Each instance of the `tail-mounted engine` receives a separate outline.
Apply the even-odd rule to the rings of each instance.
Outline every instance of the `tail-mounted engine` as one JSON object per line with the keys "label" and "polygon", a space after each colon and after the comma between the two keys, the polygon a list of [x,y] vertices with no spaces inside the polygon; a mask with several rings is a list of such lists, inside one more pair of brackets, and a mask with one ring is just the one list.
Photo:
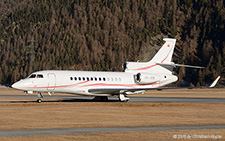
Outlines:
{"label": "tail-mounted engine", "polygon": [[123,72],[124,71],[127,69],[127,64],[129,64],[125,61],[122,65]]}
{"label": "tail-mounted engine", "polygon": [[148,63],[142,62],[127,62],[125,61],[122,65],[123,72],[124,70],[125,72],[132,71],[137,71],[139,67],[140,68],[150,65]]}
{"label": "tail-mounted engine", "polygon": [[146,84],[155,83],[159,81],[160,81],[160,77],[158,75],[146,73],[138,73],[134,75],[134,79],[137,84]]}

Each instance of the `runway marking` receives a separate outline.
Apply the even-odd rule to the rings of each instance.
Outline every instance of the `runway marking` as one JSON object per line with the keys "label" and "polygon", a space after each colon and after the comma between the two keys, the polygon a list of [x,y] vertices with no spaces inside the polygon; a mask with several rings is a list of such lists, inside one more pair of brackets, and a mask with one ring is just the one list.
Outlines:
{"label": "runway marking", "polygon": [[194,130],[213,129],[225,129],[225,124],[221,124],[223,125],[191,125],[171,126],[163,126],[143,127],[112,127],[92,128],[66,128],[46,129],[34,129],[14,130],[0,130],[0,137],[7,137],[24,136],[28,136],[47,135],[61,135],[80,134],[99,133],[121,132],[135,132],[139,131],[143,132],[160,131],[165,131],[184,130]]}

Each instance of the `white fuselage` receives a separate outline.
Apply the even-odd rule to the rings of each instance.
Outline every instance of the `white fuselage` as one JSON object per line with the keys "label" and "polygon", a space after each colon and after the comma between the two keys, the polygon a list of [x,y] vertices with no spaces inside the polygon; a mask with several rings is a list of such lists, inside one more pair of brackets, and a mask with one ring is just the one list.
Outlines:
{"label": "white fuselage", "polygon": [[[21,80],[17,82],[12,85],[13,88],[25,91],[44,92],[60,92],[67,93],[84,95],[105,96],[110,96],[122,93],[121,91],[126,91],[126,94],[135,94],[131,93],[139,90],[144,90],[153,88],[157,88],[171,83],[177,81],[177,76],[170,74],[150,74],[152,80],[156,75],[157,80],[145,84],[141,84],[135,81],[136,72],[130,73],[132,72],[116,72],[82,71],[71,71],[49,70],[45,71],[40,71],[32,73],[28,78]],[[113,91],[114,90],[119,90],[119,92]]]}

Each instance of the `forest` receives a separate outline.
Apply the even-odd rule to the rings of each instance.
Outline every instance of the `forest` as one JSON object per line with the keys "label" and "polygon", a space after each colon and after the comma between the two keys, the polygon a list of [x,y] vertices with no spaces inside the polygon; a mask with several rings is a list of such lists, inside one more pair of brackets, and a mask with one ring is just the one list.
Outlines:
{"label": "forest", "polygon": [[125,61],[146,61],[150,60],[160,47],[164,43],[162,39],[168,37],[177,39],[173,61],[180,64],[197,65],[205,67],[204,69],[193,69],[180,67],[174,68],[174,74],[178,75],[179,81],[174,85],[207,85],[211,82],[219,75],[221,75],[220,86],[224,86],[225,81],[225,32],[224,28],[225,20],[225,1],[221,0],[121,0],[28,0],[0,0],[0,85],[10,84],[28,76],[32,72],[40,70],[83,70],[106,71],[122,71],[122,63]]}

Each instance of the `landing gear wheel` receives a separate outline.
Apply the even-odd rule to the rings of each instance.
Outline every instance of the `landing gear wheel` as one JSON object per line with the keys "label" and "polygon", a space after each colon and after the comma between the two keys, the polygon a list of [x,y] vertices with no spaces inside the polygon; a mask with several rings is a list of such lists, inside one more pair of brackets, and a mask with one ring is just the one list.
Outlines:
{"label": "landing gear wheel", "polygon": [[102,98],[102,102],[107,102],[108,101],[108,97],[107,96],[103,96]]}
{"label": "landing gear wheel", "polygon": [[38,92],[38,97],[37,102],[40,103],[42,102],[41,98],[43,98],[43,96],[41,92]]}
{"label": "landing gear wheel", "polygon": [[121,101],[124,102],[129,102],[129,100],[123,100],[125,101]]}
{"label": "landing gear wheel", "polygon": [[40,103],[43,101],[41,99],[37,99],[37,102]]}
{"label": "landing gear wheel", "polygon": [[108,97],[106,96],[95,96],[93,100],[95,102],[107,102],[108,101]]}
{"label": "landing gear wheel", "polygon": [[124,102],[125,103],[130,101],[128,100],[119,100],[120,102]]}

